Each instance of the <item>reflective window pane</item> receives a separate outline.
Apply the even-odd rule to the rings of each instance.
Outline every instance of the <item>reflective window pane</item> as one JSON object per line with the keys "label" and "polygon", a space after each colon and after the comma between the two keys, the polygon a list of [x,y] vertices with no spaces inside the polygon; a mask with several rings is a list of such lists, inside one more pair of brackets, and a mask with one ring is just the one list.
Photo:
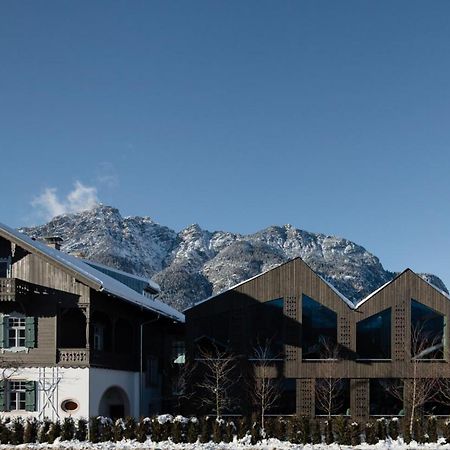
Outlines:
{"label": "reflective window pane", "polygon": [[365,359],[391,359],[391,307],[385,310],[380,312],[357,323],[357,337],[356,335],[357,352],[358,358]]}
{"label": "reflective window pane", "polygon": [[370,415],[389,416],[400,416],[404,415],[403,402],[403,381],[396,379],[370,379],[369,386]]}
{"label": "reflective window pane", "polygon": [[421,359],[444,359],[444,341],[443,341],[445,321],[443,315],[419,302],[415,300],[411,300],[411,353],[414,358]]}
{"label": "reflective window pane", "polygon": [[307,296],[303,294],[302,301],[302,351],[303,359],[328,359],[333,358],[333,354],[337,344],[337,314],[333,311]]}

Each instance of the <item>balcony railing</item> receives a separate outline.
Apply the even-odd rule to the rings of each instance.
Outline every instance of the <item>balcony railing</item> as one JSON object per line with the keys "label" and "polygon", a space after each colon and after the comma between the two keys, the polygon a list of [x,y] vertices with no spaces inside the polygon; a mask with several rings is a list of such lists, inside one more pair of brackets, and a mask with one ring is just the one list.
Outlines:
{"label": "balcony railing", "polygon": [[32,285],[22,280],[14,278],[0,278],[0,301],[15,301],[17,296],[28,295],[32,290]]}
{"label": "balcony railing", "polygon": [[63,349],[59,349],[58,354],[58,361],[59,365],[66,366],[85,366],[89,364],[89,350],[85,348],[67,348]]}

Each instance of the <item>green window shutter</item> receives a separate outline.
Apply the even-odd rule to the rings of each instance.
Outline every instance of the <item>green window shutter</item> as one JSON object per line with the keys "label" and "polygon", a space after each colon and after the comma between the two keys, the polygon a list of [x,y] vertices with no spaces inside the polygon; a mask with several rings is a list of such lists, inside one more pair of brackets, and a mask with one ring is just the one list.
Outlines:
{"label": "green window shutter", "polygon": [[0,380],[0,411],[2,412],[6,411],[6,394],[5,390],[6,382],[5,380]]}
{"label": "green window shutter", "polygon": [[36,411],[36,382],[34,381],[27,381],[25,387],[25,407],[26,411]]}
{"label": "green window shutter", "polygon": [[26,340],[25,338],[26,343],[25,344],[27,348],[35,348],[36,346],[36,334],[35,317],[26,317],[25,326],[26,324]]}
{"label": "green window shutter", "polygon": [[8,342],[8,328],[9,320],[8,322],[9,317],[3,314],[0,318],[0,348],[5,348],[9,347]]}

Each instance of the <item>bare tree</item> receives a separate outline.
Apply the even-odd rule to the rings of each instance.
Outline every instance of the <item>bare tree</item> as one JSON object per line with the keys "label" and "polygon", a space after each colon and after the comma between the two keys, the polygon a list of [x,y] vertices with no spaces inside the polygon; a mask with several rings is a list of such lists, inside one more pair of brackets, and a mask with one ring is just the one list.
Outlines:
{"label": "bare tree", "polygon": [[265,345],[257,345],[254,349],[252,359],[255,363],[253,368],[250,387],[250,394],[254,404],[259,410],[261,417],[261,428],[265,429],[265,417],[269,409],[276,405],[281,395],[281,386],[276,367],[274,363],[276,359],[271,352],[271,340],[266,340]]}
{"label": "bare tree", "polygon": [[[442,347],[442,336],[434,336],[426,330],[425,322],[422,323],[411,326],[411,362],[412,368],[410,378],[404,380],[404,383],[398,383],[394,381],[388,383],[384,386],[388,392],[403,403],[409,414],[409,431],[412,435],[414,421],[418,414],[422,411],[425,404],[431,401],[436,397],[440,390],[440,380],[435,378],[424,378],[421,373],[420,366],[423,360],[437,359],[436,354]],[[405,389],[405,383],[408,383],[408,389]]]}
{"label": "bare tree", "polygon": [[234,356],[228,352],[219,350],[215,345],[212,351],[204,350],[200,349],[200,357],[198,360],[198,369],[202,370],[202,378],[197,386],[201,389],[200,400],[202,405],[212,408],[217,418],[220,418],[224,410],[230,407],[232,402],[231,391],[232,388],[238,380],[236,373],[237,362]]}
{"label": "bare tree", "polygon": [[194,377],[197,366],[197,363],[188,361],[182,364],[172,364],[170,373],[172,374],[172,393],[175,398],[178,411],[181,411],[182,405],[183,403],[193,397],[194,393],[192,386],[192,381]]}
{"label": "bare tree", "polygon": [[325,414],[329,418],[333,415],[341,412],[344,405],[344,400],[343,396],[344,386],[343,379],[338,376],[337,366],[342,358],[338,344],[327,339],[321,339],[321,347],[320,358],[322,360],[320,371],[320,378],[316,379],[316,402],[319,407]]}

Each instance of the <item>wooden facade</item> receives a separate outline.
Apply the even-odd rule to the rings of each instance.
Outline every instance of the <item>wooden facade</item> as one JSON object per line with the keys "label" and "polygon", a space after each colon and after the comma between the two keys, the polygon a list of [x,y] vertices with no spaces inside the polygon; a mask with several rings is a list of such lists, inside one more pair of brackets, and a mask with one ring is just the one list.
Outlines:
{"label": "wooden facade", "polygon": [[[193,307],[186,311],[187,339],[190,358],[195,358],[196,343],[200,337],[208,336],[225,345],[233,352],[247,359],[251,354],[252,338],[262,324],[252,319],[251,312],[254,306],[282,298],[284,322],[282,332],[284,343],[282,377],[295,380],[296,413],[314,416],[316,409],[315,385],[325,372],[332,370],[336,378],[347,379],[350,387],[349,409],[347,413],[356,418],[369,417],[369,385],[371,379],[404,380],[406,390],[413,371],[411,352],[411,300],[417,301],[443,316],[445,321],[450,315],[450,302],[448,297],[410,270],[406,270],[389,283],[355,306],[343,297],[300,259],[296,258]],[[336,324],[337,345],[342,349],[339,361],[303,359],[302,330],[302,302],[306,295],[335,313],[337,317]],[[385,309],[390,309],[390,357],[382,360],[359,359],[357,352],[357,324]],[[449,327],[444,326],[443,336],[444,354],[442,358],[415,363],[416,376],[426,378],[450,378],[449,349]]]}
{"label": "wooden facade", "polygon": [[[151,306],[153,301],[143,296],[141,305],[109,293],[94,279],[87,277],[85,273],[60,262],[54,253],[46,254],[41,245],[36,247],[27,240],[18,239],[15,235],[0,227],[0,262],[4,262],[0,276],[0,317],[7,322],[0,322],[1,347],[0,368],[4,369],[33,367],[40,368],[56,367],[67,368],[105,369],[113,371],[139,372],[142,368],[144,375],[150,370],[149,361],[156,361],[160,392],[158,401],[163,398],[161,409],[167,411],[173,401],[169,375],[173,369],[171,358],[173,343],[183,339],[184,331],[183,324],[162,310],[145,306],[146,301]],[[8,318],[14,316],[27,318],[26,337],[31,336],[31,341],[17,348],[11,345],[11,336],[20,339],[13,334],[8,334]],[[143,346],[141,355],[141,325],[142,329]],[[141,413],[149,413],[145,408]]]}

